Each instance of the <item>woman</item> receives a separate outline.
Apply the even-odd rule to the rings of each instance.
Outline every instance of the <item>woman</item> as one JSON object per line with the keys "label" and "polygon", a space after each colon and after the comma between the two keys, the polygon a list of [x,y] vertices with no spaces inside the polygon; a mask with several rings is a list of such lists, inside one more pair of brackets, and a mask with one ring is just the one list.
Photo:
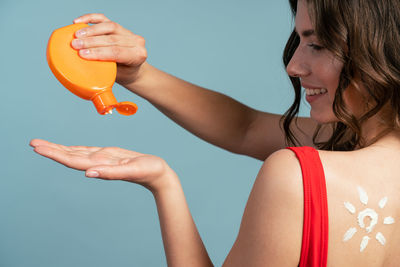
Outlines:
{"label": "woman", "polygon": [[[190,131],[209,142],[234,152],[248,155],[265,161],[257,177],[246,207],[237,239],[225,261],[225,266],[397,266],[400,261],[400,178],[400,166],[397,161],[400,155],[400,62],[398,46],[400,42],[400,5],[397,0],[290,0],[295,19],[295,28],[285,49],[284,60],[296,93],[295,102],[282,119],[285,135],[281,133],[278,115],[253,110],[227,97],[183,81],[164,73],[145,63],[146,55],[143,38],[135,35],[99,14],[84,15],[74,22],[95,23],[78,34],[73,44],[83,58],[116,60],[119,64],[118,82],[133,92],[146,98],[163,112]],[[37,139],[30,141],[36,152],[59,162],[69,167],[85,171],[87,176],[113,180],[118,179],[141,184],[152,192],[156,200],[168,264],[172,266],[212,266],[211,261],[194,224],[177,176],[161,158],[118,148],[68,147]],[[297,115],[301,97],[301,86],[305,89],[307,101],[311,104],[311,118],[298,118],[294,128],[292,121]],[[285,149],[286,142],[291,146],[307,145]]]}

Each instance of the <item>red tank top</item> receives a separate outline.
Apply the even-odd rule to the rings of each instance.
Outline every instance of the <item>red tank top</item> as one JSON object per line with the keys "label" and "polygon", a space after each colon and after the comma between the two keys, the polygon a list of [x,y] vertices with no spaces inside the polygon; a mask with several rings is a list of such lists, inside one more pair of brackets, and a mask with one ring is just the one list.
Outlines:
{"label": "red tank top", "polygon": [[299,267],[327,267],[328,235],[328,216],[327,199],[325,177],[322,164],[319,157],[318,151],[311,147],[303,146],[305,147],[286,147],[295,153],[299,161],[302,171],[304,199],[304,210],[303,231],[301,253]]}

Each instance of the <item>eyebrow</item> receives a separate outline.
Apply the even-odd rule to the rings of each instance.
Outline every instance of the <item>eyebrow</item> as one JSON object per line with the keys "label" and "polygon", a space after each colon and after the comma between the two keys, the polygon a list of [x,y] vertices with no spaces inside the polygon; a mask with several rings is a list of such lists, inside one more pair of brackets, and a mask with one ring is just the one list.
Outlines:
{"label": "eyebrow", "polygon": [[[309,37],[315,35],[316,35],[314,30],[312,29],[307,29],[309,30],[305,30],[301,32],[301,35],[304,37]],[[295,28],[295,32],[297,33],[297,31]]]}

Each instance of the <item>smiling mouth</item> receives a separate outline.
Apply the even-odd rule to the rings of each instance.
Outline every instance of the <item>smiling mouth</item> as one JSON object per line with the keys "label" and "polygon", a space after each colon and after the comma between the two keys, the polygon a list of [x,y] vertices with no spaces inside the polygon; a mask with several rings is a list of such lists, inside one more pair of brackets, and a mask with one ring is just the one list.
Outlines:
{"label": "smiling mouth", "polygon": [[323,88],[317,89],[309,89],[305,88],[305,91],[307,96],[311,96],[316,95],[323,94],[327,93],[327,89]]}

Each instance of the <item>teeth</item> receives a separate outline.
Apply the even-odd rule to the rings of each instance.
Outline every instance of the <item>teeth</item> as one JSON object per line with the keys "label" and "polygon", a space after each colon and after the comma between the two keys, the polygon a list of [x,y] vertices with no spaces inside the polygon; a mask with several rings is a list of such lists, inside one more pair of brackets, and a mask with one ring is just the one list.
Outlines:
{"label": "teeth", "polygon": [[323,88],[319,89],[309,89],[305,88],[306,94],[307,95],[312,95],[323,94],[327,92],[327,89]]}

